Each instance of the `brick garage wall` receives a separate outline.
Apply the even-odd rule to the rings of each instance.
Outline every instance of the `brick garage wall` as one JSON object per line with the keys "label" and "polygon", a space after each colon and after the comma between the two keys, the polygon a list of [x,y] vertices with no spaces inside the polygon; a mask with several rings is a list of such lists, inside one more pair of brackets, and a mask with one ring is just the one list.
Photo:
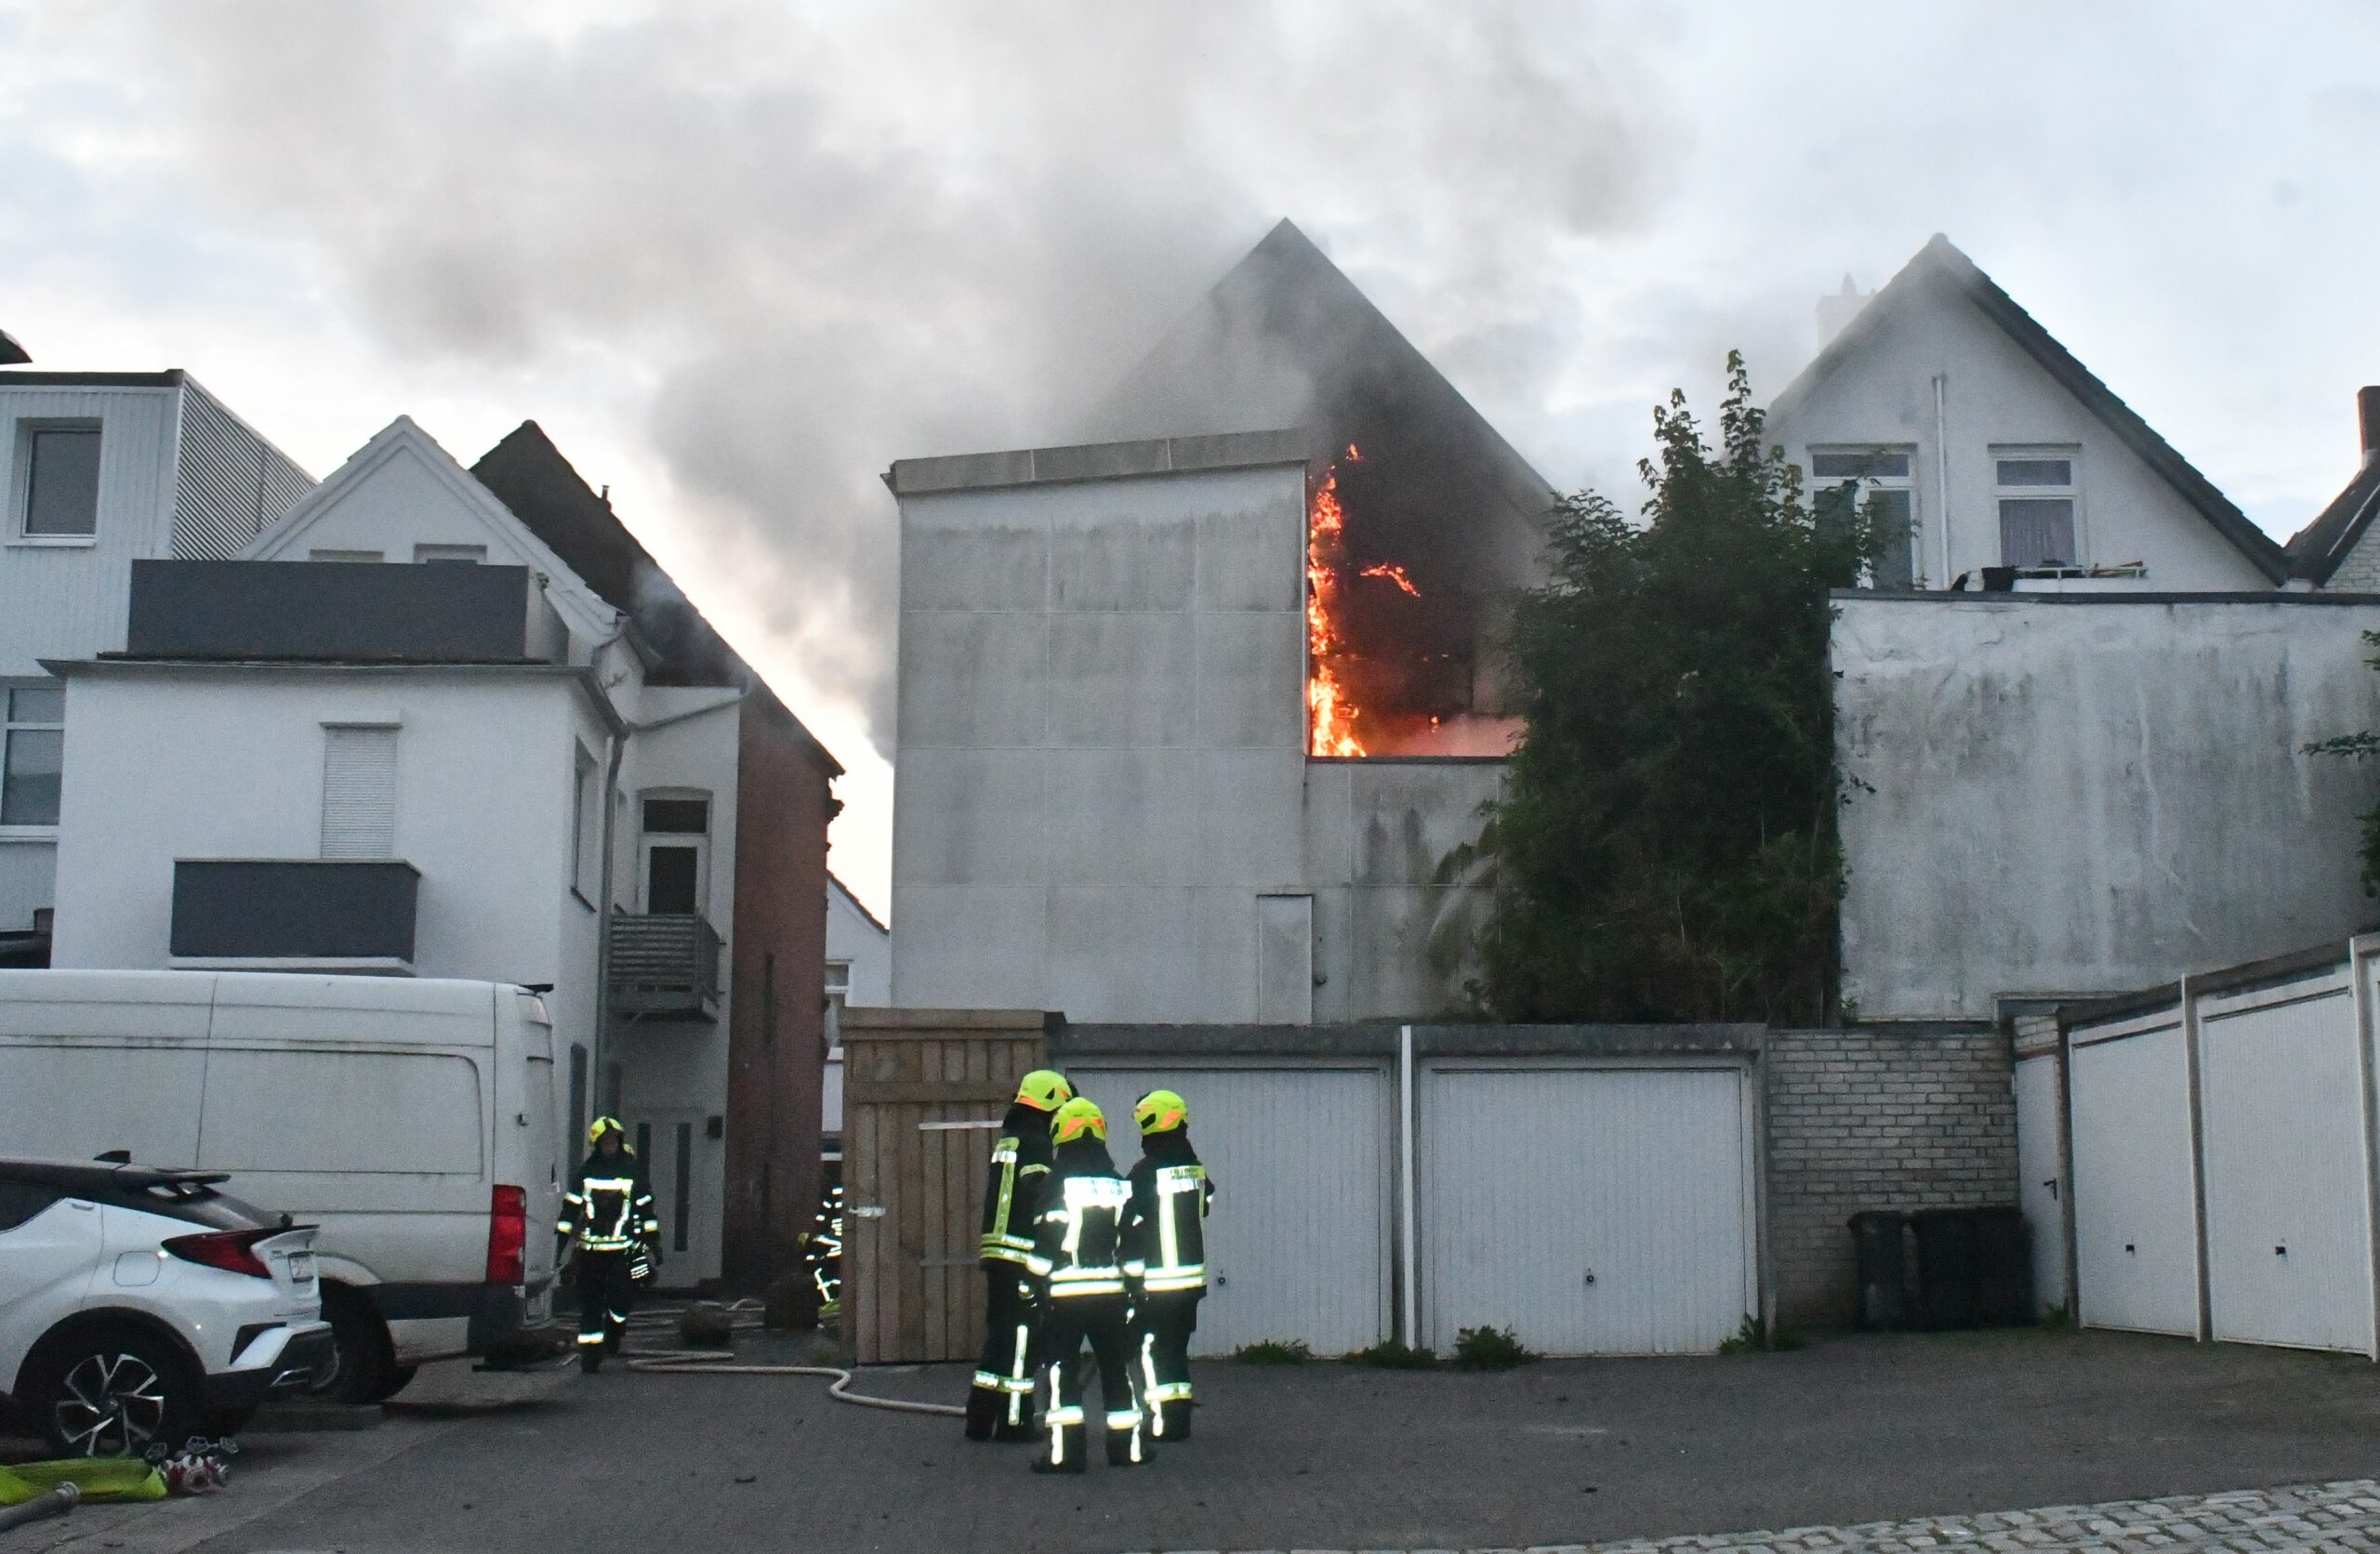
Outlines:
{"label": "brick garage wall", "polygon": [[1780,1322],[1799,1325],[1847,1326],[1856,1311],[1856,1277],[1847,1218],[1858,1210],[1973,1206],[2016,1202],[2016,1149],[2010,1040],[2001,1034],[1905,1034],[1864,1030],[1773,1032],[1767,1039],[1768,1222]]}

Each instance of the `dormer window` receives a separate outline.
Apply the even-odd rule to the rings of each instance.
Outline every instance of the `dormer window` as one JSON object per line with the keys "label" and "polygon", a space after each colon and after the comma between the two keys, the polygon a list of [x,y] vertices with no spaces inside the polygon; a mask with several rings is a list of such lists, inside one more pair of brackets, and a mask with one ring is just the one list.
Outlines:
{"label": "dormer window", "polygon": [[33,541],[85,541],[96,535],[101,432],[98,422],[31,423],[22,428],[20,454],[18,534]]}

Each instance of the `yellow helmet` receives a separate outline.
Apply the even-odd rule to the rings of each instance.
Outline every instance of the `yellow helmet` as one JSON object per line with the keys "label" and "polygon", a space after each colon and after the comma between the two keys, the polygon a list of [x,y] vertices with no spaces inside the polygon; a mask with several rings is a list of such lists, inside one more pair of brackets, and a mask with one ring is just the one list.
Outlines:
{"label": "yellow helmet", "polygon": [[588,1141],[590,1147],[600,1145],[606,1134],[616,1133],[623,1135],[623,1149],[628,1148],[625,1137],[627,1131],[624,1126],[618,1119],[608,1116],[598,1116],[590,1125],[588,1130]]}
{"label": "yellow helmet", "polygon": [[1135,1104],[1133,1115],[1144,1137],[1186,1127],[1186,1104],[1179,1094],[1169,1089],[1157,1089],[1147,1093]]}
{"label": "yellow helmet", "polygon": [[1062,1146],[1089,1135],[1104,1141],[1107,1139],[1107,1129],[1104,1114],[1096,1104],[1087,1098],[1077,1097],[1066,1100],[1057,1108],[1052,1124],[1053,1143]]}
{"label": "yellow helmet", "polygon": [[1014,1102],[1046,1112],[1054,1112],[1076,1095],[1070,1083],[1063,1074],[1053,1070],[1038,1069],[1027,1073],[1020,1083]]}

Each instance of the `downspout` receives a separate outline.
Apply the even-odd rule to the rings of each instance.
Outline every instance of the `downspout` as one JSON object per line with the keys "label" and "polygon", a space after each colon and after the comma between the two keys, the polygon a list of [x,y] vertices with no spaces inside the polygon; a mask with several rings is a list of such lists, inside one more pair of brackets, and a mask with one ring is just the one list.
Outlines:
{"label": "downspout", "polygon": [[1408,1023],[1400,1027],[1399,1051],[1400,1113],[1399,1134],[1400,1179],[1399,1205],[1402,1256],[1400,1327],[1401,1340],[1408,1350],[1418,1348],[1416,1211],[1415,1105],[1413,1027]]}
{"label": "downspout", "polygon": [[1938,522],[1942,565],[1940,586],[1947,589],[1953,580],[1950,506],[1948,496],[1947,418],[1946,408],[1946,375],[1937,374],[1933,377]]}

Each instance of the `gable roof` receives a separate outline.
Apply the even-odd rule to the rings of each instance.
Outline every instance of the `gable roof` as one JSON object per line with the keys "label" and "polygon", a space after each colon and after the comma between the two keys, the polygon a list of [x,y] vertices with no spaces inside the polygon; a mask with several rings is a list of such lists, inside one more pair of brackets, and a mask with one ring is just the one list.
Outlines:
{"label": "gable roof", "polygon": [[2175,491],[2228,543],[2276,585],[2288,579],[2290,558],[2206,478],[1944,235],[1937,232],[1775,400],[1770,415],[1790,415],[1793,402],[1848,364],[1884,326],[1884,321],[1925,296],[1948,293],[1962,296],[1999,328]]}
{"label": "gable roof", "polygon": [[615,514],[608,500],[590,488],[536,421],[525,421],[482,456],[469,472],[475,481],[607,602],[628,616],[638,637],[657,657],[644,682],[654,686],[714,686],[747,689],[766,700],[834,775],[844,770],[699,612]]}
{"label": "gable roof", "polygon": [[2325,586],[2338,569],[2354,551],[2380,511],[2380,458],[2367,457],[2347,484],[2318,516],[2289,541],[2286,547],[2294,577]]}
{"label": "gable roof", "polygon": [[826,873],[829,890],[836,893],[865,919],[877,933],[889,937],[889,929],[831,869]]}

